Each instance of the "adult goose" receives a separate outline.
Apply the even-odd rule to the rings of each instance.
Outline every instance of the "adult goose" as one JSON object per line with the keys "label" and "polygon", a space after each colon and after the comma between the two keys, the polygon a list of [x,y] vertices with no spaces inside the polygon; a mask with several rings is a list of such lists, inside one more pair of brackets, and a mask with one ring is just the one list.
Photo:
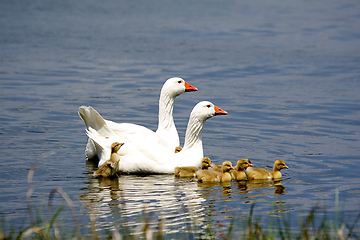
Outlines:
{"label": "adult goose", "polygon": [[[121,158],[119,166],[120,171],[128,173],[174,173],[174,168],[178,166],[189,166],[200,167],[203,156],[202,135],[204,125],[206,120],[216,115],[225,115],[228,113],[208,101],[204,101],[197,104],[193,109],[190,115],[185,137],[185,142],[182,150],[177,153],[162,144],[162,139],[159,135],[152,131],[148,132],[146,136],[141,136],[141,134],[136,134],[136,138],[126,139],[120,136],[108,126],[106,121],[91,107],[90,116],[85,115],[81,115],[87,127],[86,134],[91,138],[94,143],[100,166],[106,161],[106,156],[110,156],[110,147],[112,142],[124,142],[125,144],[118,153]],[[87,121],[89,117],[92,121]]]}
{"label": "adult goose", "polygon": [[263,180],[267,179],[270,180],[280,180],[282,177],[282,175],[280,171],[281,170],[285,168],[289,168],[285,163],[283,160],[277,159],[274,163],[273,171],[272,171],[262,168],[247,167],[246,172],[248,179],[260,180],[264,179]]}
{"label": "adult goose", "polygon": [[[197,91],[198,89],[194,87],[181,78],[175,77],[167,80],[164,84],[161,90],[159,101],[158,128],[155,132],[164,140],[163,144],[168,147],[174,151],[176,147],[180,145],[178,133],[173,119],[173,107],[175,98],[185,92]],[[153,131],[136,124],[126,123],[116,123],[112,121],[105,120],[108,126],[123,139],[131,139],[134,134],[138,133],[142,135],[144,134],[144,131]],[[86,148],[85,154],[87,159],[91,159],[96,156],[96,152],[94,143],[89,139]],[[81,108],[78,113],[81,117]]]}

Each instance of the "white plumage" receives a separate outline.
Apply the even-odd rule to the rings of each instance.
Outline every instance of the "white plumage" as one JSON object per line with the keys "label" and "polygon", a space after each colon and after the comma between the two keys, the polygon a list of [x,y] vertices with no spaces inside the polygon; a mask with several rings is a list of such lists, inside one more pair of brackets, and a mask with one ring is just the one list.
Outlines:
{"label": "white plumage", "polygon": [[131,173],[173,173],[175,167],[180,166],[191,166],[200,167],[203,156],[202,135],[203,128],[206,120],[216,115],[224,115],[228,113],[217,107],[209,101],[204,101],[197,104],[191,112],[186,133],[184,146],[181,152],[175,154],[174,149],[170,149],[159,135],[152,131],[144,127],[138,126],[136,131],[129,130],[123,135],[119,134],[109,127],[107,123],[96,110],[91,107],[81,106],[79,109],[79,115],[84,121],[87,127],[87,134],[94,144],[95,148],[95,152],[99,159],[99,166],[108,159],[111,152],[111,144],[114,142],[122,142],[126,144],[119,150],[120,159],[119,169],[124,172]]}
{"label": "white plumage", "polygon": [[[162,143],[163,145],[168,147],[170,150],[175,151],[176,146],[180,146],[178,133],[173,119],[173,107],[175,98],[185,92],[197,91],[197,88],[194,87],[181,78],[175,77],[167,80],[164,84],[161,90],[159,102],[158,128],[156,132],[157,135],[164,140]],[[135,135],[143,136],[144,132],[153,131],[140,125],[129,123],[116,123],[112,121],[106,120],[105,121],[108,127],[124,139],[128,139],[127,134],[131,138]],[[94,143],[89,138],[87,145],[85,153],[87,158],[90,159],[94,158],[97,155]]]}

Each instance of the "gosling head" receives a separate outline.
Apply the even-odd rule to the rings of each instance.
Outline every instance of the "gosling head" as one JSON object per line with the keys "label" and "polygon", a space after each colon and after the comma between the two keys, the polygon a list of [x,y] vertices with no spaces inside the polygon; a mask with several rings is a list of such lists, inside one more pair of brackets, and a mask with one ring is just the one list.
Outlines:
{"label": "gosling head", "polygon": [[122,145],[123,147],[124,143],[122,143],[114,142],[111,146],[112,153],[114,153],[118,152]]}
{"label": "gosling head", "polygon": [[250,167],[254,166],[252,165],[250,160],[248,159],[241,159],[239,160],[238,161],[236,166],[236,170],[238,171],[243,170],[249,167],[250,165]]}
{"label": "gosling head", "polygon": [[224,161],[222,165],[223,171],[224,172],[228,172],[232,169],[234,169],[231,162],[229,161]]}
{"label": "gosling head", "polygon": [[202,160],[201,167],[203,169],[209,169],[207,168],[212,167],[210,158],[206,157],[205,156]]}
{"label": "gosling head", "polygon": [[181,146],[177,146],[175,149],[175,153],[177,153],[181,151],[182,149],[182,147]]}
{"label": "gosling head", "polygon": [[274,166],[274,171],[281,171],[279,170],[286,168],[286,169],[290,168],[285,164],[286,163],[282,160],[279,159],[275,161]]}

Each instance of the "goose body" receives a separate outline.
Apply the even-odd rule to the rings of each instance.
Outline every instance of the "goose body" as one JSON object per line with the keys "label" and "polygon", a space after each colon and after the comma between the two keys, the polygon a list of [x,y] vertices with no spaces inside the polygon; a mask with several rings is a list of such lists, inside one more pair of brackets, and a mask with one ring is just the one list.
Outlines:
{"label": "goose body", "polygon": [[93,176],[96,177],[116,177],[119,172],[119,165],[120,157],[118,153],[117,153],[121,147],[125,143],[120,143],[116,142],[111,145],[111,152],[110,159],[104,162],[96,172],[94,172]]}
{"label": "goose body", "polygon": [[246,175],[245,171],[248,167],[252,167],[251,161],[248,159],[239,159],[237,163],[234,170],[231,170],[230,173],[232,177],[233,180],[237,180],[237,181],[241,180],[245,180],[247,179],[247,175]]}
{"label": "goose body", "polygon": [[265,180],[266,179],[271,180],[275,179],[280,180],[282,177],[282,175],[280,171],[281,170],[285,168],[289,168],[285,163],[283,160],[279,160],[279,159],[274,162],[274,164],[273,171],[268,170],[263,168],[260,168],[248,167],[246,171],[248,179],[261,180],[261,179]]}
{"label": "goose body", "polygon": [[[197,88],[194,87],[181,78],[175,77],[167,80],[164,84],[161,90],[159,101],[158,128],[155,133],[162,139],[161,143],[166,147],[168,147],[174,151],[175,147],[179,146],[179,138],[178,134],[173,118],[173,107],[175,98],[185,92],[197,91]],[[131,141],[132,138],[137,138],[137,135],[146,136],[148,135],[147,139],[151,139],[153,131],[147,128],[140,125],[129,123],[117,123],[109,120],[105,120],[107,126],[122,138]],[[96,147],[94,143],[89,138],[85,152],[87,159],[93,159],[97,154]]]}
{"label": "goose body", "polygon": [[[86,124],[87,128],[86,132],[89,138],[93,141],[99,161],[99,167],[106,161],[105,156],[109,156],[110,150],[111,142],[123,142],[126,144],[118,152],[121,158],[119,165],[120,171],[130,173],[173,173],[176,166],[189,166],[200,167],[203,156],[202,137],[203,128],[206,120],[216,115],[226,115],[227,112],[219,108],[210,102],[204,101],[197,104],[191,112],[186,133],[184,146],[181,152],[175,153],[173,149],[168,148],[161,137],[154,132],[141,129],[148,133],[144,136],[138,132],[134,135],[138,136],[130,139],[123,138],[109,127],[106,122],[96,110],[91,107],[86,107],[82,106],[79,110],[79,114]],[[85,115],[80,112],[85,112]]]}

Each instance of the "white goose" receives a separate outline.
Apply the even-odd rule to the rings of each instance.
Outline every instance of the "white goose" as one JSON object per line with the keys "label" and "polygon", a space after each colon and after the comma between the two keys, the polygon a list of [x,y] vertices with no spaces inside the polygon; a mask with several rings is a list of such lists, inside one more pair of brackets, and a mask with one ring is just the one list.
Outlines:
{"label": "white goose", "polygon": [[[154,132],[147,132],[146,136],[141,137],[140,134],[130,140],[122,138],[110,128],[100,115],[92,107],[86,107],[93,110],[87,112],[91,114],[82,117],[87,126],[87,135],[92,139],[95,144],[97,154],[100,160],[99,166],[105,162],[111,151],[111,144],[116,141],[125,143],[118,153],[121,159],[119,166],[120,171],[128,173],[173,173],[176,166],[191,166],[200,167],[203,156],[202,135],[204,124],[207,119],[217,115],[226,115],[227,112],[219,108],[210,102],[204,101],[197,104],[191,112],[186,133],[184,146],[181,152],[177,153],[161,144],[162,139]],[[87,121],[87,117],[91,117],[91,121]]]}
{"label": "white goose", "polygon": [[[159,101],[158,128],[156,132],[164,141],[164,146],[168,146],[171,150],[175,151],[175,148],[180,145],[178,133],[173,119],[173,107],[175,98],[185,92],[197,91],[198,89],[194,87],[181,78],[175,77],[167,80],[164,84],[161,90]],[[144,127],[136,124],[126,123],[116,123],[112,121],[104,120],[109,127],[111,129],[120,136],[125,139],[132,138],[134,134],[139,133],[140,135],[144,135],[144,131],[153,131],[149,129],[144,129]],[[85,152],[87,159],[92,159],[97,155],[94,143],[89,138],[86,148]],[[81,114],[79,109],[79,114],[82,119]]]}

